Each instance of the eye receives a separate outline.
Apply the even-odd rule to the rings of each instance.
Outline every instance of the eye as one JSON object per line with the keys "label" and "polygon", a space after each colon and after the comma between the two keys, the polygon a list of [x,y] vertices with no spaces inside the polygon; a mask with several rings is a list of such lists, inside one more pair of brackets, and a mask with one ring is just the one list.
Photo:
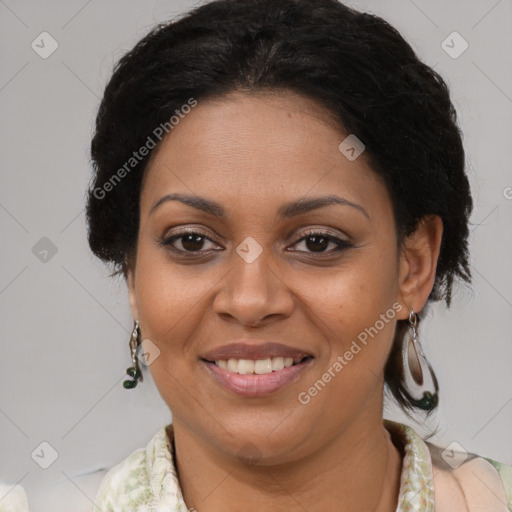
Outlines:
{"label": "eye", "polygon": [[187,230],[165,238],[159,243],[163,246],[178,253],[202,253],[212,249],[204,248],[206,240],[217,246],[206,234],[196,230]]}
{"label": "eye", "polygon": [[[295,245],[303,243],[308,251],[305,252],[320,253],[326,253],[330,254],[340,252],[348,248],[353,247],[351,243],[324,231],[314,231],[308,233],[295,243]],[[330,244],[334,245],[334,250],[326,251]],[[297,251],[301,253],[305,251]]]}
{"label": "eye", "polygon": [[[159,244],[179,254],[199,254],[208,252],[211,250],[218,250],[219,246],[204,233],[197,230],[187,230],[165,237]],[[297,252],[305,252],[327,254],[337,253],[353,246],[351,243],[327,232],[317,230],[306,234],[294,244],[295,246],[303,242],[306,250],[293,250]],[[209,248],[205,246],[209,242],[214,246]],[[330,245],[334,247],[330,250],[327,250]]]}

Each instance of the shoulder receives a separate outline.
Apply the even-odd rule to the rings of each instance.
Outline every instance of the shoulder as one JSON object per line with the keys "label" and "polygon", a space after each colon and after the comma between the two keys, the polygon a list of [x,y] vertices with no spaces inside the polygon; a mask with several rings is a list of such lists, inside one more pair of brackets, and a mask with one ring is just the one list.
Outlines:
{"label": "shoulder", "polygon": [[434,482],[435,506],[436,512],[455,512],[459,511],[468,512],[490,510],[497,512],[507,512],[512,511],[512,467],[484,457],[456,449],[445,449],[430,442],[426,442],[431,457]]}
{"label": "shoulder", "polygon": [[96,505],[92,512],[119,512],[143,510],[152,505],[155,497],[153,485],[152,463],[157,451],[165,447],[166,427],[162,427],[149,442],[146,447],[135,450],[125,459],[110,469],[101,482],[95,501]]}
{"label": "shoulder", "polygon": [[446,448],[425,440],[409,425],[385,420],[385,424],[391,434],[396,445],[402,450],[403,464],[399,497],[399,510],[438,512],[512,512],[512,466],[508,465],[464,451],[460,445],[453,443]]}

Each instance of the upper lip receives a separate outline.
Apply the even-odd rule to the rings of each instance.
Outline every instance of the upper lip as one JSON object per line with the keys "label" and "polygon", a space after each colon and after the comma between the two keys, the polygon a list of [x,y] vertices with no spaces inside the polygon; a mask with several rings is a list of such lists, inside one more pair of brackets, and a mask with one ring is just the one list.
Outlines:
{"label": "upper lip", "polygon": [[280,357],[297,359],[301,359],[313,355],[305,351],[279,343],[262,340],[239,340],[239,341],[221,346],[204,353],[201,357],[208,361],[212,361],[230,359],[251,359],[255,360],[264,359],[275,357]]}

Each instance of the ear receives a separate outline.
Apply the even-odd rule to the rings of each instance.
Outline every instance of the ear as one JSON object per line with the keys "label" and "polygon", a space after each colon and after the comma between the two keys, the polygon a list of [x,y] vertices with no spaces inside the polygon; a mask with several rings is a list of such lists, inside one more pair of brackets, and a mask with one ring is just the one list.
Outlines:
{"label": "ear", "polygon": [[139,316],[138,314],[138,310],[136,298],[135,285],[135,271],[132,265],[127,271],[126,278],[130,308],[133,316],[134,320],[138,320]]}
{"label": "ear", "polygon": [[409,311],[419,312],[425,304],[432,290],[435,280],[437,264],[442,240],[443,226],[441,218],[436,215],[429,215],[421,219],[416,230],[404,240],[400,256],[399,271],[399,300],[405,307],[399,319],[407,318]]}

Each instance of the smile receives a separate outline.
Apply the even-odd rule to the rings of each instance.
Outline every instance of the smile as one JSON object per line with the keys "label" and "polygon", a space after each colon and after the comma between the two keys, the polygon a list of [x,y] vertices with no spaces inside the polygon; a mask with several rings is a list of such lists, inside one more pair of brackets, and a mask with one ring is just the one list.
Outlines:
{"label": "smile", "polygon": [[296,361],[292,358],[275,357],[255,360],[235,359],[211,361],[201,360],[205,368],[213,379],[224,388],[238,395],[246,397],[260,397],[276,393],[288,385],[298,380],[313,361],[313,356],[307,356]]}

